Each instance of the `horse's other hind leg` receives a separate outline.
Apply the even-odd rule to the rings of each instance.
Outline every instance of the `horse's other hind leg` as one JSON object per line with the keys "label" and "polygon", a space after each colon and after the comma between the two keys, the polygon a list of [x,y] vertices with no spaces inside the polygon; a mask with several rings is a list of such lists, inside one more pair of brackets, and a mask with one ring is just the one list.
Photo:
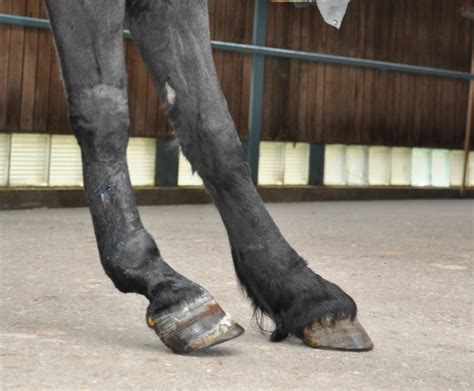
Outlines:
{"label": "horse's other hind leg", "polygon": [[366,350],[372,347],[371,341],[356,319],[356,305],[352,298],[338,287],[314,273],[286,241],[265,208],[251,180],[241,145],[218,82],[211,53],[207,4],[207,0],[127,0],[127,15],[132,35],[136,40],[174,125],[184,153],[202,178],[221,215],[228,233],[237,276],[257,309],[263,312],[273,319],[276,325],[272,340],[282,340],[290,333],[302,338],[309,346],[326,348],[355,350]]}
{"label": "horse's other hind leg", "polygon": [[147,322],[158,334],[165,344],[175,352],[181,353],[196,350],[234,338],[242,333],[243,329],[230,319],[204,288],[180,275],[164,262],[154,241],[143,227],[135,202],[126,161],[129,122],[122,34],[126,0],[46,0],[47,6],[60,59],[64,82],[68,97],[70,122],[81,148],[85,190],[92,217],[102,264],[106,272],[120,291],[138,293],[146,296],[150,302],[147,312]]}

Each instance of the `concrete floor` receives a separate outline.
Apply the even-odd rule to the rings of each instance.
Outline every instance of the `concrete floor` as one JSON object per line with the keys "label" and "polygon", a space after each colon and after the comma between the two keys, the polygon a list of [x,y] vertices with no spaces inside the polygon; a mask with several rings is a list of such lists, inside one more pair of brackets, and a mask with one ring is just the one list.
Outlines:
{"label": "concrete floor", "polygon": [[384,390],[389,389],[458,390],[473,389],[472,319],[473,207],[473,201],[384,201],[380,202],[358,202],[273,204],[268,207],[287,238],[319,273],[344,287],[358,302],[360,319],[375,343],[375,350],[368,353],[350,353],[313,350],[293,339],[275,345],[250,326],[251,308],[237,287],[224,229],[217,214],[211,205],[141,207],[144,223],[157,239],[164,257],[175,268],[208,288],[218,300],[247,330],[242,337],[204,352],[187,356],[172,355],[144,323],[146,300],[136,295],[124,295],[116,291],[101,269],[87,209],[0,211],[0,305],[0,386],[1,390],[20,389],[101,389],[105,390],[126,389],[211,389],[215,390],[294,389]]}

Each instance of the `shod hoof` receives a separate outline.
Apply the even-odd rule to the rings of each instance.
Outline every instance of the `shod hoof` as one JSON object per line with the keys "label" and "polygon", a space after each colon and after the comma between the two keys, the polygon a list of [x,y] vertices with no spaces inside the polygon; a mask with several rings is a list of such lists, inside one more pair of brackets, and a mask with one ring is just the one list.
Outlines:
{"label": "shod hoof", "polygon": [[372,349],[374,345],[367,333],[357,320],[351,320],[350,318],[334,321],[327,318],[320,322],[316,322],[304,329],[303,334],[303,342],[307,345],[314,348],[353,351],[367,351]]}
{"label": "shod hoof", "polygon": [[179,354],[193,352],[219,344],[238,337],[244,333],[244,329],[234,321],[222,309],[212,297],[206,295],[197,299],[178,308],[174,308],[165,314],[158,316],[147,315],[147,323],[150,328],[153,328],[164,344],[174,352]]}

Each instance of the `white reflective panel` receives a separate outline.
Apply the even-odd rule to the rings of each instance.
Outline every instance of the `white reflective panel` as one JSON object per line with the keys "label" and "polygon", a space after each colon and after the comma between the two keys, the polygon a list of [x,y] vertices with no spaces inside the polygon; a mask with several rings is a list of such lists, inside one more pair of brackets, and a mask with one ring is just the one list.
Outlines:
{"label": "white reflective panel", "polygon": [[283,181],[285,185],[307,185],[309,178],[309,163],[310,147],[308,143],[293,143],[289,142],[285,144],[284,163],[284,179]]}
{"label": "white reflective panel", "polygon": [[10,162],[10,145],[11,135],[9,134],[1,133],[0,136],[0,186],[7,186],[8,184],[9,160]]}
{"label": "white reflective panel", "polygon": [[178,186],[202,186],[203,184],[202,180],[199,175],[195,172],[193,173],[191,165],[184,155],[180,149],[179,155],[178,174]]}
{"label": "white reflective panel", "polygon": [[468,164],[466,176],[466,184],[471,187],[474,186],[474,152],[470,151],[468,157]]}
{"label": "white reflective panel", "polygon": [[258,168],[258,185],[282,185],[284,180],[285,146],[285,142],[266,142],[264,141],[260,143],[260,148]]}
{"label": "white reflective panel", "polygon": [[439,187],[449,187],[450,183],[450,151],[446,149],[433,149],[431,153],[431,182],[432,186]]}
{"label": "white reflective panel", "polygon": [[368,181],[367,177],[368,161],[368,148],[365,146],[351,145],[346,147],[346,168],[347,184],[349,185],[362,186],[367,185]]}
{"label": "white reflective panel", "polygon": [[80,148],[74,136],[66,135],[53,135],[51,139],[51,151],[50,160],[49,183],[50,186],[83,186],[82,164]]}
{"label": "white reflective panel", "polygon": [[333,144],[333,145],[325,145],[324,170],[324,185],[345,185],[347,180],[346,177],[346,165],[345,161],[346,157],[346,145]]}
{"label": "white reflective panel", "polygon": [[423,187],[431,185],[431,150],[427,148],[413,148],[412,153],[412,186]]}
{"label": "white reflective panel", "polygon": [[460,150],[451,150],[450,153],[450,186],[461,186],[462,182],[463,166],[464,155],[464,151]]}
{"label": "white reflective panel", "polygon": [[50,136],[38,134],[12,134],[11,145],[11,155],[9,181],[9,186],[47,186],[48,182],[49,151],[50,147]]}
{"label": "white reflective panel", "polygon": [[149,138],[144,138],[134,137],[129,139],[127,150],[127,159],[131,180],[133,186],[154,186],[155,182],[155,166],[156,144],[155,139]]}
{"label": "white reflective panel", "polygon": [[393,147],[391,153],[391,163],[390,184],[397,186],[409,186],[411,183],[411,163],[412,153],[411,148],[401,147]]}
{"label": "white reflective panel", "polygon": [[390,184],[391,162],[391,150],[389,147],[379,146],[374,146],[369,148],[369,185],[387,186]]}

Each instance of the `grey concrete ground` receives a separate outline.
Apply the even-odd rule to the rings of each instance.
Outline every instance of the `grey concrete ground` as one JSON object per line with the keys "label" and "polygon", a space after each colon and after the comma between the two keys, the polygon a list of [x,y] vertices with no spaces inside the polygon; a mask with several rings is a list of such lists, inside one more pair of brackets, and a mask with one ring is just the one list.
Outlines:
{"label": "grey concrete ground", "polygon": [[211,389],[215,390],[300,389],[378,390],[395,389],[452,390],[473,389],[472,319],[473,201],[387,201],[289,204],[272,204],[269,209],[289,240],[319,273],[344,287],[358,301],[360,318],[377,346],[370,353],[350,353],[312,350],[295,339],[273,345],[250,325],[251,308],[237,287],[224,229],[217,214],[211,205],[148,207],[141,208],[145,224],[157,239],[164,256],[173,267],[207,287],[224,307],[247,329],[240,338],[198,354],[186,356],[172,355],[144,323],[146,300],[136,295],[124,295],[116,291],[101,269],[87,209],[61,209],[0,212],[1,273],[0,308],[0,381],[1,389],[99,389],[104,390],[127,389]]}

